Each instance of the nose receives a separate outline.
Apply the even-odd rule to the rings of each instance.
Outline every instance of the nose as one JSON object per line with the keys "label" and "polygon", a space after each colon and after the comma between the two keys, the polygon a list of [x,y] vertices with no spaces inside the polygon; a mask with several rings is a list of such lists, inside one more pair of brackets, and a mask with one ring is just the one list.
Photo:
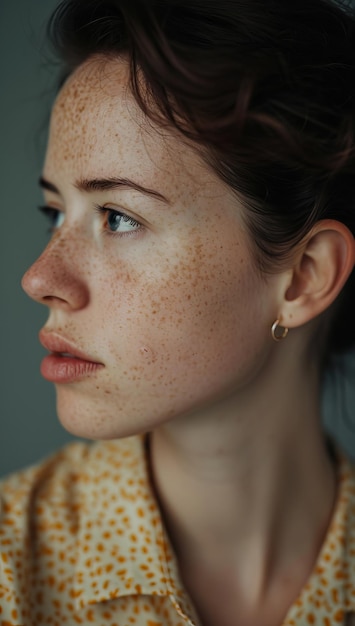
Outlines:
{"label": "nose", "polygon": [[71,251],[58,241],[52,240],[42,254],[26,272],[22,280],[22,286],[25,292],[33,299],[50,307],[60,308],[66,310],[78,310],[84,308],[89,300],[89,294],[88,287],[78,265],[78,259],[84,260],[79,249]]}

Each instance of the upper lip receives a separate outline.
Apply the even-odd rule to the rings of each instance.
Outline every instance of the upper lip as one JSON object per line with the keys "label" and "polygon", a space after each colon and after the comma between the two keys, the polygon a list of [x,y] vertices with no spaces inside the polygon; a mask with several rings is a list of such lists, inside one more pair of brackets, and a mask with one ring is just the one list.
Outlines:
{"label": "upper lip", "polygon": [[63,337],[52,331],[47,331],[43,329],[39,333],[39,338],[40,342],[44,348],[53,353],[61,354],[66,353],[76,358],[87,361],[97,363],[97,361],[93,358],[73,345],[70,341]]}

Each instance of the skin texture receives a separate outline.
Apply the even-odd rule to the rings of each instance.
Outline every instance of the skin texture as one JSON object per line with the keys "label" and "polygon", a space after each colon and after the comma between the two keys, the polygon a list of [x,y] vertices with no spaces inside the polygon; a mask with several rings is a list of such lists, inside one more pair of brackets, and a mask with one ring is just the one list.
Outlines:
{"label": "skin texture", "polygon": [[[194,411],[243,385],[264,361],[270,348],[269,327],[275,317],[269,285],[257,275],[235,198],[190,149],[173,137],[154,128],[143,119],[126,87],[125,65],[114,63],[114,81],[111,68],[98,62],[79,69],[64,88],[54,108],[43,176],[57,187],[59,194],[46,192],[46,204],[63,212],[58,223],[64,222],[54,234],[46,250],[24,278],[24,287],[31,296],[51,306],[46,329],[64,337],[105,366],[89,380],[58,386],[58,414],[64,426],[77,435],[93,438],[108,438],[127,435],[151,428],[176,415]],[[132,190],[85,193],[75,189],[75,183],[83,178],[114,177],[129,178],[161,193],[169,199],[168,204]],[[142,229],[123,234],[110,232],[105,216],[96,215],[95,203],[126,212],[142,224]]]}
{"label": "skin texture", "polygon": [[[312,341],[315,317],[333,303],[353,265],[352,238],[341,225],[322,223],[296,252],[291,265],[273,276],[261,276],[256,267],[254,246],[245,227],[244,210],[236,198],[194,151],[166,129],[159,129],[142,116],[127,87],[127,62],[93,58],[77,69],[64,86],[54,107],[43,175],[59,192],[45,191],[46,203],[59,212],[55,230],[45,251],[24,276],[23,285],[29,295],[50,308],[44,333],[64,338],[104,367],[76,382],[56,385],[58,414],[63,425],[74,434],[92,439],[115,438],[150,431],[152,480],[181,568],[181,574],[205,625],[234,626],[237,613],[243,625],[274,626],[281,621],[310,574],[328,526],[336,494],[335,471],[327,453],[320,423],[319,363]],[[169,202],[127,188],[89,192],[78,189],[79,180],[117,177],[128,178],[165,196]],[[104,215],[95,210],[95,204],[126,213],[140,224],[121,222],[122,232],[112,232],[112,213]],[[273,342],[270,329],[276,317],[292,329],[284,343]]]}

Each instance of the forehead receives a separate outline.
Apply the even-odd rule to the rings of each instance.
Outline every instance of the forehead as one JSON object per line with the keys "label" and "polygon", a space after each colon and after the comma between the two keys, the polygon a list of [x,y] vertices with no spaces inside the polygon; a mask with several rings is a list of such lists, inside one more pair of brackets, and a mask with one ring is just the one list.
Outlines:
{"label": "forehead", "polygon": [[236,197],[229,188],[205,162],[195,149],[182,140],[176,131],[160,128],[145,116],[132,95],[129,84],[129,65],[126,59],[108,59],[104,57],[97,57],[88,60],[70,76],[58,96],[52,113],[48,146],[44,168],[44,177],[60,187],[80,179],[122,177],[134,179],[136,183],[156,189],[170,199],[171,203],[178,202],[190,207],[195,204],[204,204],[206,200],[213,201],[226,199],[234,212]]}
{"label": "forehead", "polygon": [[123,144],[128,148],[139,145],[142,140],[147,141],[149,137],[148,129],[144,130],[144,117],[131,95],[128,85],[128,67],[126,62],[117,60],[108,60],[100,58],[94,58],[88,60],[71,75],[61,90],[53,108],[51,123],[49,152],[54,143],[55,152],[59,146],[68,158],[75,150],[76,158],[85,156],[89,157],[91,150],[97,149],[101,155],[105,152],[105,146],[109,149],[111,157],[113,148],[119,149]]}
{"label": "forehead", "polygon": [[[45,167],[46,174],[51,177],[53,172],[64,172],[70,175],[74,169],[78,176],[128,174],[127,169],[132,175],[132,168],[139,177],[144,176],[146,170],[174,171],[174,179],[180,174],[206,177],[206,166],[192,148],[188,148],[172,131],[163,130],[147,119],[137,104],[130,90],[129,83],[129,69],[127,61],[120,59],[93,58],[88,60],[71,75],[60,92],[54,106],[51,120],[50,135]],[[213,177],[210,171],[208,177]]]}
{"label": "forehead", "polygon": [[112,118],[116,116],[117,122],[122,121],[131,122],[132,126],[139,126],[143,117],[130,93],[128,85],[128,71],[126,63],[118,61],[110,61],[98,58],[93,58],[81,65],[68,79],[60,91],[54,106],[52,116],[52,131],[58,131],[69,133],[72,139],[76,139],[80,131],[80,139],[83,140],[83,131],[96,131],[105,132],[112,128]]}

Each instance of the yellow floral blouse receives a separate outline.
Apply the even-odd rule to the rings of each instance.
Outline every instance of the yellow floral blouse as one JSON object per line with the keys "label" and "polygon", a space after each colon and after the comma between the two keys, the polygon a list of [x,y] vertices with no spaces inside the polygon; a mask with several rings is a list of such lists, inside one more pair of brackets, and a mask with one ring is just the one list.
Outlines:
{"label": "yellow floral blouse", "polygon": [[[198,625],[198,619],[180,580],[176,560],[164,530],[158,506],[150,484],[145,439],[138,436],[116,441],[89,443],[77,442],[70,444],[40,464],[6,478],[0,485],[0,626],[74,626],[78,624],[102,626],[175,626]],[[313,572],[295,604],[291,607],[282,626],[331,626],[348,623],[349,611],[355,611],[355,469],[337,447],[339,485],[338,500],[328,532]]]}

